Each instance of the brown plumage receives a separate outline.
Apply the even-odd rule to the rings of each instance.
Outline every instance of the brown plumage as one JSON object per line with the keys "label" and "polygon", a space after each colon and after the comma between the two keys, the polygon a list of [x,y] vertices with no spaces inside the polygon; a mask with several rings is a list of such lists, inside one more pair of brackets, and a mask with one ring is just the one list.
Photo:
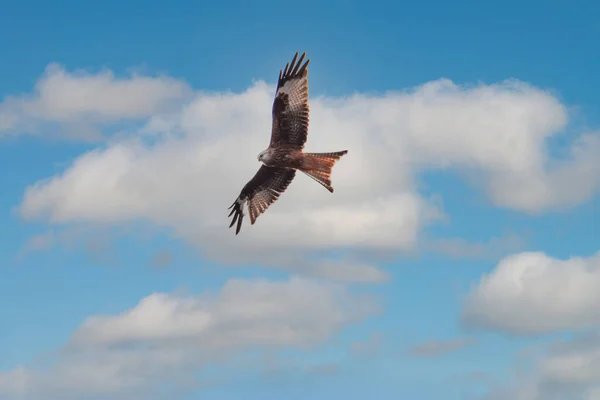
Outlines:
{"label": "brown plumage", "polygon": [[333,189],[330,176],[334,165],[341,157],[347,153],[347,149],[343,151],[326,153],[303,153],[302,158],[302,165],[297,168],[306,174],[322,185],[332,193],[335,190]]}
{"label": "brown plumage", "polygon": [[230,206],[231,228],[237,221],[236,235],[239,233],[244,215],[244,205],[248,207],[251,225],[273,203],[274,203],[287,188],[295,176],[296,170],[300,170],[326,188],[330,192],[334,191],[331,180],[331,173],[334,165],[347,151],[320,153],[304,153],[302,150],[307,139],[309,120],[308,89],[308,69],[309,59],[303,64],[305,53],[298,59],[297,52],[291,62],[287,63],[285,69],[280,71],[272,111],[272,129],[269,147],[260,153],[258,158],[263,164],[253,178],[244,186],[235,202]]}

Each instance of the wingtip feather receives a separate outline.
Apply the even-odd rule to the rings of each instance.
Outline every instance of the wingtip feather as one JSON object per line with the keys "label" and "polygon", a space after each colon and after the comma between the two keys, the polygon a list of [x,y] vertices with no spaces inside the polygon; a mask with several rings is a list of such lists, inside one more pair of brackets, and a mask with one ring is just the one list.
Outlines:
{"label": "wingtip feather", "polygon": [[303,52],[299,59],[298,58],[299,52],[296,52],[291,62],[288,62],[283,70],[280,70],[279,79],[280,80],[299,74],[306,75],[307,73],[307,68],[310,62],[310,58],[307,58],[303,65],[302,63],[306,56],[306,52]]}
{"label": "wingtip feather", "polygon": [[228,216],[229,217],[233,216],[228,228],[232,228],[237,221],[236,231],[236,235],[238,234],[241,228],[244,216],[243,211],[243,205],[238,198],[228,209],[232,209]]}
{"label": "wingtip feather", "polygon": [[298,52],[296,52],[290,64],[291,66],[295,66],[294,65],[298,56]]}
{"label": "wingtip feather", "polygon": [[240,216],[236,229],[236,235],[238,235],[240,231],[242,224],[243,216]]}
{"label": "wingtip feather", "polygon": [[[303,53],[302,55],[294,65],[294,62],[292,64],[294,67],[291,73],[292,76],[296,75],[298,72],[303,61],[305,57],[306,53]],[[296,58],[296,57],[293,58],[295,62]],[[297,57],[298,52],[297,51],[296,55]]]}

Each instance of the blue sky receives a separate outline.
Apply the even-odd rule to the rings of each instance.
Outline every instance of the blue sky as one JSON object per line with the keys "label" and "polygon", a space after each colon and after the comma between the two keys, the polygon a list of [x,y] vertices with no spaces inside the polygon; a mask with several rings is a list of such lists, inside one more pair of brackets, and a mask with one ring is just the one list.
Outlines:
{"label": "blue sky", "polygon": [[[600,398],[596,304],[600,301],[599,211],[600,165],[599,51],[595,51],[600,6],[594,2],[380,2],[231,3],[110,1],[100,3],[24,1],[3,5],[0,21],[0,162],[3,172],[0,211],[0,399],[278,398],[559,399]],[[311,57],[309,80],[311,112],[308,151],[350,150],[333,170],[333,196],[302,175],[253,227],[246,223],[238,237],[229,230],[225,210],[258,167],[255,156],[268,144],[273,86],[279,71],[297,50]]]}

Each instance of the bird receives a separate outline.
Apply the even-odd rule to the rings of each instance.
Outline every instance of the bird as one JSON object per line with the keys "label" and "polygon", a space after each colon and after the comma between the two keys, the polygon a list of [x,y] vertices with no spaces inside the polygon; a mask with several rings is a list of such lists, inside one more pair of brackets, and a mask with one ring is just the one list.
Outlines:
{"label": "bird", "polygon": [[245,214],[245,208],[248,209],[251,224],[275,202],[291,183],[299,170],[326,188],[330,193],[334,192],[330,176],[334,165],[343,155],[347,154],[348,150],[322,153],[309,153],[303,152],[308,133],[309,121],[308,86],[308,72],[309,58],[302,64],[306,55],[305,51],[298,59],[298,52],[296,52],[291,62],[286,63],[284,70],[280,69],[272,109],[271,139],[268,148],[260,152],[257,158],[262,164],[252,179],[247,182],[232,205],[227,210],[231,210],[228,217],[233,216],[229,228],[237,222],[235,234],[239,234]]}

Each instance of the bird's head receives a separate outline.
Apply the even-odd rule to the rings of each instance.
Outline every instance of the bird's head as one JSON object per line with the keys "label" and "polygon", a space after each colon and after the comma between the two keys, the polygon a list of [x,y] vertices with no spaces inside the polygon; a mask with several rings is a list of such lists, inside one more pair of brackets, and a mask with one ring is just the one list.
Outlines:
{"label": "bird's head", "polygon": [[265,150],[261,151],[258,155],[257,158],[259,162],[264,160],[265,159],[266,151],[267,150]]}

